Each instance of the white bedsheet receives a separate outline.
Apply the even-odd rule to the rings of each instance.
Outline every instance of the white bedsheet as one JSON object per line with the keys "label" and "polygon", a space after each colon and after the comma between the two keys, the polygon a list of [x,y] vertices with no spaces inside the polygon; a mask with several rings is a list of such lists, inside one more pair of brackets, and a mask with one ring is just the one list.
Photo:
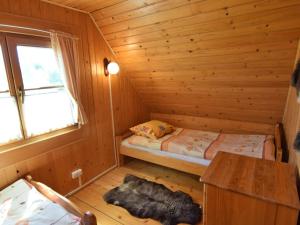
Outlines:
{"label": "white bedsheet", "polygon": [[61,206],[51,201],[39,192],[33,187],[29,186],[23,179],[17,181],[13,184],[1,191],[0,192],[0,225],[80,225],[80,221],[81,219],[73,215],[68,212]]}
{"label": "white bedsheet", "polygon": [[128,141],[128,138],[122,141],[121,145],[126,147],[133,148],[139,150],[148,152],[156,155],[169,157],[197,164],[207,166],[210,164],[211,160],[207,160],[202,158],[198,158],[189,156],[172,153],[164,151],[153,150],[149,148],[139,146],[130,144]]}

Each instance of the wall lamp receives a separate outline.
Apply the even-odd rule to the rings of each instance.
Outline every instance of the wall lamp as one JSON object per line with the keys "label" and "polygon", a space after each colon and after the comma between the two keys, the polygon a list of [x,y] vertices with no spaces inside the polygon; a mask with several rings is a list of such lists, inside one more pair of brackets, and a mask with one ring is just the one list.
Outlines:
{"label": "wall lamp", "polygon": [[104,65],[104,72],[105,76],[112,75],[116,75],[119,71],[120,70],[119,65],[115,62],[111,61],[106,58],[105,57],[103,61]]}

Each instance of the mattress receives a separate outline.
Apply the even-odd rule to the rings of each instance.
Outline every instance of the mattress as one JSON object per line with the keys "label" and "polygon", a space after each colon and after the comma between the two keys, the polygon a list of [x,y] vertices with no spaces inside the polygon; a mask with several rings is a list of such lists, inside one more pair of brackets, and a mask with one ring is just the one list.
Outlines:
{"label": "mattress", "polygon": [[229,134],[179,128],[176,128],[176,131],[161,138],[155,140],[139,136],[133,135],[122,142],[122,145],[127,147],[149,152],[155,154],[179,159],[204,165],[208,165],[209,163],[219,151],[223,151],[235,154],[239,154],[252,157],[270,160],[275,160],[274,151],[274,137],[270,135]]}
{"label": "mattress", "polygon": [[121,144],[123,146],[130,148],[134,148],[134,149],[143,151],[154,154],[159,156],[163,156],[172,158],[182,160],[189,162],[194,163],[201,165],[207,166],[210,164],[211,160],[207,160],[202,158],[198,158],[190,156],[184,155],[168,152],[163,151],[159,151],[146,147],[135,145],[129,143],[129,138],[123,140]]}

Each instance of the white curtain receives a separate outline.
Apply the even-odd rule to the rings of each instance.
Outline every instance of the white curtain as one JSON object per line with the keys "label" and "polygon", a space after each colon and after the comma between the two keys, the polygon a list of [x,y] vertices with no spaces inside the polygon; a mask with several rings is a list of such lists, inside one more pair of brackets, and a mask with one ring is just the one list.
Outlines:
{"label": "white curtain", "polygon": [[61,72],[63,74],[65,86],[77,107],[78,107],[78,125],[85,125],[88,121],[87,117],[80,99],[80,72],[79,67],[78,44],[78,40],[72,37],[68,37],[67,35],[61,34],[57,32],[51,32],[51,44],[56,56],[57,61]]}
{"label": "white curtain", "polygon": [[3,55],[2,48],[0,44],[0,145],[13,141],[20,140],[23,138],[21,129],[19,116],[18,109],[15,97],[10,95],[5,65]]}
{"label": "white curtain", "polygon": [[10,94],[0,94],[0,145],[6,143],[13,141],[20,140],[23,138],[21,130],[20,122],[17,105],[14,97],[11,97]]}

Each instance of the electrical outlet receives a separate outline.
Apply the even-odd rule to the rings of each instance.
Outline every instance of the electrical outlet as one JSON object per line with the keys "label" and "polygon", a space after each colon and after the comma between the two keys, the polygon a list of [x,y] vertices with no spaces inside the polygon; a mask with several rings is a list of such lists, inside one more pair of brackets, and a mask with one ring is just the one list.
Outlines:
{"label": "electrical outlet", "polygon": [[81,177],[83,173],[82,170],[83,169],[78,169],[76,170],[71,173],[72,177],[72,179],[75,179]]}

